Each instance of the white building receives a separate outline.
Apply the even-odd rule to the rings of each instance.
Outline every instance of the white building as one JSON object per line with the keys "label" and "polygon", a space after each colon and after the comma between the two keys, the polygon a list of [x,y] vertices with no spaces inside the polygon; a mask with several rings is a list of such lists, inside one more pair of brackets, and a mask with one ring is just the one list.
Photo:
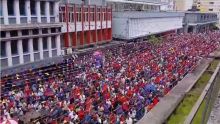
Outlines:
{"label": "white building", "polygon": [[155,34],[164,35],[170,33],[176,33],[178,29],[182,29],[183,28],[182,24],[184,13],[174,12],[161,12],[161,6],[166,6],[170,4],[168,0],[139,0],[141,1],[136,0],[132,1],[120,0],[107,0],[108,4],[111,4],[113,7],[113,22],[112,20],[113,26],[112,25],[113,34],[113,38],[127,40],[131,40],[139,38],[143,38],[149,35]]}
{"label": "white building", "polygon": [[178,29],[182,29],[182,24],[184,13],[164,12],[139,12],[135,11],[133,12],[121,12],[113,13],[113,28],[112,26],[113,32],[113,36],[114,38],[123,39],[129,40],[143,37],[154,34],[159,34],[169,32],[176,33]]}
{"label": "white building", "polygon": [[174,9],[174,0],[163,0],[163,2],[167,2],[167,4],[161,6],[160,9],[163,11],[173,11]]}
{"label": "white building", "polygon": [[160,10],[160,6],[163,5],[167,5],[167,2],[163,2],[160,0],[106,0],[107,4],[112,6],[113,11],[152,11],[150,12],[154,11],[158,11]]}
{"label": "white building", "polygon": [[1,62],[1,68],[3,69],[5,68],[32,62],[40,60],[44,60],[51,57],[59,56],[61,53],[60,36],[61,24],[59,24],[59,0],[0,0],[0,5],[1,35],[1,54],[0,58]]}

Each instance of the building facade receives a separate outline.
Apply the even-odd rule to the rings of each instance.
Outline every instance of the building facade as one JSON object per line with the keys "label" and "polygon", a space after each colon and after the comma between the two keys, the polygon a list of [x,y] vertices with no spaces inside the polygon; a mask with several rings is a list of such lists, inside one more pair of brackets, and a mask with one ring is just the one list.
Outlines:
{"label": "building facade", "polygon": [[0,0],[1,39],[1,70],[10,68],[8,67],[13,67],[34,62],[41,63],[38,61],[42,60],[49,63],[48,59],[52,59],[64,54],[71,53],[73,49],[85,47],[91,45],[100,44],[108,42],[112,40],[112,11],[111,7],[107,6],[104,0],[35,0]]}
{"label": "building facade", "polygon": [[219,20],[217,16],[217,14],[213,13],[209,13],[193,12],[186,12],[184,18],[184,32],[189,33],[193,33],[204,32],[211,29],[213,25],[215,25],[218,21]]}
{"label": "building facade", "polygon": [[[217,13],[218,17],[219,18],[220,18],[220,0],[197,0],[197,5],[198,9],[202,12],[210,12]],[[218,25],[219,28],[220,26],[220,21],[219,19]]]}
{"label": "building facade", "polygon": [[1,45],[1,69],[14,66],[45,59],[61,55],[61,44],[60,40],[61,28],[62,25],[59,22],[59,0],[0,0],[1,4],[0,10],[1,30],[1,41],[0,39]]}
{"label": "building facade", "polygon": [[162,1],[168,3],[165,5],[163,5],[159,8],[163,11],[174,11],[174,5],[175,1],[173,0],[164,0]]}
{"label": "building facade", "polygon": [[149,35],[156,34],[160,34],[168,32],[176,33],[178,29],[182,29],[182,22],[184,14],[185,13],[165,12],[139,12],[135,11],[133,12],[119,12],[113,13],[113,37],[116,38],[120,39],[129,40],[140,38],[142,38]]}
{"label": "building facade", "polygon": [[117,1],[111,0],[107,0],[107,4],[111,5],[113,9],[113,38],[118,39],[126,40],[141,39],[149,35],[156,34],[162,34],[173,33],[177,32],[177,30],[182,28],[182,22],[184,14],[185,13],[173,12],[161,12],[161,6],[170,5],[169,1],[165,0],[145,0],[141,2],[136,0],[132,1],[127,1],[123,0]]}
{"label": "building facade", "polygon": [[80,0],[76,1],[64,2],[60,3],[59,14],[59,21],[61,22],[62,26],[61,33],[62,31],[61,39],[62,45],[64,49],[68,49],[66,51],[71,53],[71,49],[74,48],[79,48],[92,45],[108,42],[112,40],[112,10],[110,6],[106,6],[104,1],[102,0],[93,0],[81,1]]}
{"label": "building facade", "polygon": [[167,5],[167,2],[163,2],[160,0],[134,0],[130,1],[126,0],[106,0],[107,4],[110,6],[112,6],[113,12],[118,11],[116,12],[127,11],[150,11],[150,12],[154,11],[158,11],[160,10],[160,6],[163,5]]}
{"label": "building facade", "polygon": [[186,11],[192,8],[194,1],[195,0],[175,0],[174,3],[174,10],[179,11]]}

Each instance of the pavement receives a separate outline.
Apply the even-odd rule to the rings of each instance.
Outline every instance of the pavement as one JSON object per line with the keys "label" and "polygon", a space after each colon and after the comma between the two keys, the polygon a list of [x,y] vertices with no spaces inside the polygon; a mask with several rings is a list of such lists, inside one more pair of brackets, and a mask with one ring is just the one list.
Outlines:
{"label": "pavement", "polygon": [[206,70],[213,59],[209,58],[210,59],[204,59],[200,61],[200,62],[194,71],[189,73],[180,81],[178,83],[167,95],[160,99],[160,101],[152,110],[145,114],[143,118],[139,121],[138,120],[138,124],[160,124],[164,123],[171,114],[182,100],[187,92],[191,91],[190,90],[200,77],[203,73]]}

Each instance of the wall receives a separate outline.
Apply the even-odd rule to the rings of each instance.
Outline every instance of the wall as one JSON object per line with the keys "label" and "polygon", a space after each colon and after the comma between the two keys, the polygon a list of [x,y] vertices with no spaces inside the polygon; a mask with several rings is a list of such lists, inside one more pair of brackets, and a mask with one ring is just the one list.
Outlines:
{"label": "wall", "polygon": [[105,5],[105,0],[85,0],[85,4],[90,5],[99,5],[97,6]]}
{"label": "wall", "polygon": [[83,0],[61,0],[60,3],[60,4],[64,4],[68,1],[70,2],[68,3],[80,4],[84,3],[81,1]]}
{"label": "wall", "polygon": [[174,6],[175,10],[180,11],[187,11],[187,10],[192,8],[193,2],[193,0],[175,0],[175,8]]}
{"label": "wall", "polygon": [[128,20],[127,18],[113,18],[113,23],[112,27],[113,33],[113,37],[116,38],[127,39],[129,32],[128,33],[129,29]]}
{"label": "wall", "polygon": [[125,39],[132,39],[149,35],[149,34],[153,34],[160,33],[172,30],[176,30],[177,29],[182,28],[182,23],[184,14],[183,13],[169,12],[151,12],[153,13],[147,12],[142,12],[144,11],[140,12],[114,12],[113,15],[113,36],[114,38]]}
{"label": "wall", "polygon": [[160,10],[165,11],[173,11],[174,9],[174,0],[164,0],[163,1],[168,3],[166,5],[162,5],[160,8]]}
{"label": "wall", "polygon": [[150,34],[154,34],[177,29],[182,28],[182,17],[176,17],[172,18],[159,18],[141,19],[130,19],[129,22],[129,39],[136,38],[141,36],[145,36]]}

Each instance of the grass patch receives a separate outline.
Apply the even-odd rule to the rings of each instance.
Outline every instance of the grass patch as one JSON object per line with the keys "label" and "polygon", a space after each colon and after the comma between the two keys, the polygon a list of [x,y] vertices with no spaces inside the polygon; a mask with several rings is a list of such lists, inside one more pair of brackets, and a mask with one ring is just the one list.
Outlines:
{"label": "grass patch", "polygon": [[214,59],[216,60],[213,60],[208,69],[209,70],[214,71],[215,70],[217,66],[220,61],[220,60]]}
{"label": "grass patch", "polygon": [[[214,71],[217,66],[219,62],[218,60],[213,60],[207,70],[209,70],[209,72],[208,71],[205,71],[199,79],[192,88],[186,95],[182,101],[171,115],[168,119],[166,123],[169,124],[183,124],[186,118],[190,112],[192,108],[201,94],[205,87],[212,75],[212,73],[210,73],[210,71]],[[196,115],[198,116],[198,120],[195,120],[195,124],[199,124],[196,122],[202,119],[199,118],[202,118],[202,110],[197,111],[201,113],[201,115]],[[205,104],[204,102],[201,106],[203,105],[205,108]]]}
{"label": "grass patch", "polygon": [[[216,81],[212,83],[214,83],[213,89],[211,93],[209,91],[207,94],[205,98],[199,108],[195,116],[192,121],[192,124],[200,124],[202,123],[202,119],[205,118],[205,123],[207,123],[208,119],[214,105],[216,98],[218,97],[218,93],[220,89],[220,77],[217,77]],[[203,117],[204,112],[206,107],[207,107],[207,113],[205,117]],[[206,97],[210,97],[211,94],[210,104],[208,105],[207,106],[208,102],[208,98]]]}
{"label": "grass patch", "polygon": [[174,112],[170,117],[167,122],[169,124],[183,124],[187,116],[190,112],[193,106],[196,102],[200,95],[206,85],[212,74],[208,73],[209,72],[204,72],[200,79],[196,82],[195,86],[188,92],[190,93],[187,93],[183,100],[179,105]]}
{"label": "grass patch", "polygon": [[195,116],[192,121],[192,124],[201,124],[202,123],[203,113],[205,109],[206,105],[207,99],[205,98],[199,108]]}

